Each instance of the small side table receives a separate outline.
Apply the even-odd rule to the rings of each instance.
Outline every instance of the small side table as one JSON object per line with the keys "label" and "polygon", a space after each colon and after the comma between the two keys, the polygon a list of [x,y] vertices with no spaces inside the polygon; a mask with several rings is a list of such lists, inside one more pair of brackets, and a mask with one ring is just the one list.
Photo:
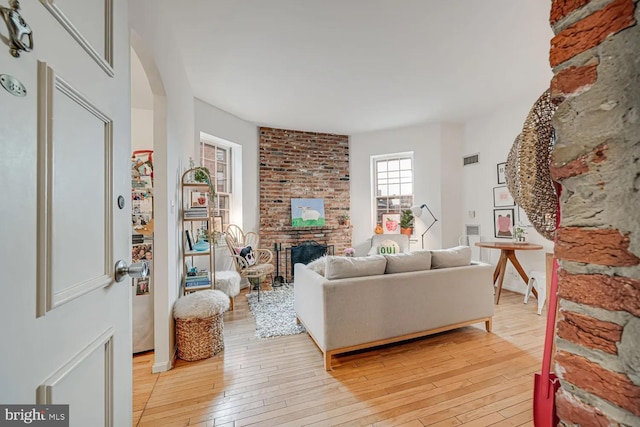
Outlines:
{"label": "small side table", "polygon": [[[527,286],[530,279],[529,278],[517,259],[515,251],[520,250],[538,250],[543,249],[543,246],[537,244],[527,243],[501,242],[476,242],[475,245],[482,248],[495,249],[500,249],[501,251],[500,257],[493,274],[494,287],[496,284],[496,280],[498,281],[495,302],[497,305],[499,301],[506,269],[507,260],[509,260],[515,268]],[[538,298],[537,290],[533,289],[534,296]]]}

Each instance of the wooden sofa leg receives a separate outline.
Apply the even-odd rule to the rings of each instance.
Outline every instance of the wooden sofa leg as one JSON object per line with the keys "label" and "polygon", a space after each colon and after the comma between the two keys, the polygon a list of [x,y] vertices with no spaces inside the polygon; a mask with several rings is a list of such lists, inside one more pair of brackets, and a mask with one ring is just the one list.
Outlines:
{"label": "wooden sofa leg", "polygon": [[324,352],[324,365],[325,371],[329,371],[332,369],[331,366],[331,354],[327,352]]}
{"label": "wooden sofa leg", "polygon": [[485,321],[486,332],[490,332],[492,331],[492,317]]}

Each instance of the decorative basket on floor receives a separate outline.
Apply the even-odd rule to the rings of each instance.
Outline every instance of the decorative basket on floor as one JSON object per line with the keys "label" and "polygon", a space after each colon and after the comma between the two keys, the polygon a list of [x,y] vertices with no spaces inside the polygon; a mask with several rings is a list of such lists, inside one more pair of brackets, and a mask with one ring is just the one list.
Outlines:
{"label": "decorative basket on floor", "polygon": [[176,319],[177,349],[178,358],[188,361],[194,361],[204,359],[213,356],[224,349],[222,314],[219,314],[205,318]]}
{"label": "decorative basket on floor", "polygon": [[178,357],[187,361],[194,361],[211,357],[224,349],[223,330],[223,314],[229,307],[229,299],[223,292],[216,290],[203,290],[186,295],[178,299],[174,305],[174,316],[176,324],[176,340]]}

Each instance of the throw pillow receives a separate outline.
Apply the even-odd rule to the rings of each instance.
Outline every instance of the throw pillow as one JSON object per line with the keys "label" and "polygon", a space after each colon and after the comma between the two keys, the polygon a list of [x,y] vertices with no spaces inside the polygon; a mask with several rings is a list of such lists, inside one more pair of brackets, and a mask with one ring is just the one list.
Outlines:
{"label": "throw pillow", "polygon": [[326,256],[323,256],[307,264],[307,268],[311,269],[313,271],[322,276],[325,276]]}
{"label": "throw pillow", "polygon": [[385,240],[374,246],[369,251],[368,255],[380,255],[395,254],[400,253],[400,246],[396,241],[392,240]]}
{"label": "throw pillow", "polygon": [[364,257],[350,257],[326,256],[325,277],[330,280],[365,276],[380,275],[384,274],[386,263],[385,257],[380,255],[375,255]]}
{"label": "throw pillow", "polygon": [[244,247],[239,247],[235,248],[237,255],[239,255],[244,258],[249,266],[256,264],[256,261],[255,256],[253,250],[251,246],[248,246]]}
{"label": "throw pillow", "polygon": [[425,270],[429,270],[431,267],[431,252],[428,250],[420,250],[418,251],[389,255],[385,255],[387,262],[385,272],[387,274]]}
{"label": "throw pillow", "polygon": [[449,249],[431,250],[431,267],[432,269],[453,267],[471,265],[471,248],[468,246],[457,246]]}

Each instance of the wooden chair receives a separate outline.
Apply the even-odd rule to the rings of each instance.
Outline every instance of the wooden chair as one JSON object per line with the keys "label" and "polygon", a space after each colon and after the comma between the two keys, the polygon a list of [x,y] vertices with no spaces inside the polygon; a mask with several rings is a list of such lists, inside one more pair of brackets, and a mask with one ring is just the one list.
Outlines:
{"label": "wooden chair", "polygon": [[[271,264],[273,257],[272,252],[267,249],[259,249],[259,235],[254,232],[250,232],[244,233],[240,227],[234,224],[230,224],[227,228],[225,234],[225,239],[235,267],[241,277],[249,279],[250,284],[256,286],[258,291],[258,298],[260,297],[261,283],[266,277],[275,271],[275,266]],[[244,257],[240,255],[239,250],[250,245],[254,253],[255,263],[251,266]]]}

